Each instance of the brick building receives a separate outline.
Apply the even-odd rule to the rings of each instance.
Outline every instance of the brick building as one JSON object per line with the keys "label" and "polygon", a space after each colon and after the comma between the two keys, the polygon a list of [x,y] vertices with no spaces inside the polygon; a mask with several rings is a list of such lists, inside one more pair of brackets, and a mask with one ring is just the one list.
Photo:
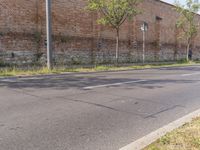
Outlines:
{"label": "brick building", "polygon": [[[96,13],[85,11],[87,0],[52,0],[53,33],[53,42],[55,62],[61,64],[85,64],[97,62],[100,63],[108,63],[114,60],[115,46],[115,32],[112,28],[99,25],[95,22],[99,15]],[[121,28],[120,35],[120,62],[136,62],[141,61],[142,55],[142,32],[139,30],[143,20],[149,24],[149,29],[146,35],[147,42],[146,57],[147,61],[161,61],[185,58],[186,53],[185,42],[178,38],[179,32],[175,25],[178,15],[173,9],[172,5],[156,0],[143,0],[145,1],[138,6],[143,10],[142,14],[137,16],[131,21],[126,21]],[[0,62],[25,63],[40,62],[44,63],[46,59],[45,37],[46,33],[45,26],[45,0],[0,0]],[[197,42],[200,40],[200,33],[198,35],[193,43],[193,50],[194,58],[196,59],[200,58],[200,43]],[[199,14],[195,18],[200,19]]]}

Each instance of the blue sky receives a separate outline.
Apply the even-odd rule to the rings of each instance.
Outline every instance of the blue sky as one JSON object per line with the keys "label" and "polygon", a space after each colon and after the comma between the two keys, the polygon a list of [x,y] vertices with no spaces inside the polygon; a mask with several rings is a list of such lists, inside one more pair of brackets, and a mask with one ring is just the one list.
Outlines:
{"label": "blue sky", "polygon": [[[174,4],[174,0],[162,0],[164,1],[171,4]],[[180,0],[178,1],[184,4],[185,0]]]}
{"label": "blue sky", "polygon": [[[168,3],[173,4],[175,3],[175,0],[161,0]],[[181,3],[184,4],[185,2],[185,0],[177,0]],[[200,10],[199,13],[197,14],[200,14]]]}

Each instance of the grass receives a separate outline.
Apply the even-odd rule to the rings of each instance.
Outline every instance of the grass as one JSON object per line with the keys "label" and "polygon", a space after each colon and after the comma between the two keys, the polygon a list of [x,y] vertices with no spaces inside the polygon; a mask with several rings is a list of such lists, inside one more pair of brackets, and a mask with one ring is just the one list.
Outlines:
{"label": "grass", "polygon": [[110,66],[102,65],[94,67],[90,67],[68,68],[63,68],[65,67],[59,68],[54,68],[51,70],[49,70],[45,67],[37,69],[32,69],[34,68],[28,69],[21,69],[13,67],[3,68],[1,69],[0,67],[0,76],[4,77],[9,76],[20,76],[33,75],[52,74],[59,74],[67,72],[87,72],[106,71],[118,71],[122,70],[139,69],[155,68],[164,67],[174,67],[183,66],[194,65],[198,63],[196,62],[187,62],[189,63],[183,62],[178,62],[180,63],[168,64],[164,63],[158,64],[140,65],[119,66]]}
{"label": "grass", "polygon": [[179,128],[167,134],[158,140],[154,143],[144,149],[145,150],[200,150],[200,117],[198,117],[191,122],[186,124]]}

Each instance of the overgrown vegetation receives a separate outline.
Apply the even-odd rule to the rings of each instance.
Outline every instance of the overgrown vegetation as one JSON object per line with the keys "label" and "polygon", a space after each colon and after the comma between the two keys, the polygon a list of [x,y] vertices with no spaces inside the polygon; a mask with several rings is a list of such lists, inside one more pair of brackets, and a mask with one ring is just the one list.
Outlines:
{"label": "overgrown vegetation", "polygon": [[144,149],[145,150],[199,150],[200,148],[200,117],[195,119],[190,123],[188,123],[181,127],[167,134],[158,140],[154,143]]}
{"label": "overgrown vegetation", "polygon": [[171,63],[165,63],[155,64],[137,65],[118,66],[110,65],[103,65],[92,67],[86,67],[72,68],[74,67],[68,68],[62,67],[58,68],[54,68],[51,70],[47,69],[46,67],[34,69],[35,68],[25,69],[21,69],[13,67],[1,68],[0,71],[0,76],[20,76],[33,75],[52,74],[60,74],[68,72],[86,72],[105,71],[118,71],[122,70],[141,69],[153,68],[166,67],[176,67],[183,66],[194,65],[198,63],[196,62],[188,62],[184,63],[182,62],[178,62],[173,64]]}

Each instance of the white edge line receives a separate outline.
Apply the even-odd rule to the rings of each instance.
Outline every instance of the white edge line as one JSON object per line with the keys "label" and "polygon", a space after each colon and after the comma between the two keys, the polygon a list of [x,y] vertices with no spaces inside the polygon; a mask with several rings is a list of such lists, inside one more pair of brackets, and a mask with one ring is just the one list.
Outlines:
{"label": "white edge line", "polygon": [[137,81],[133,80],[135,81],[122,82],[110,84],[106,84],[102,85],[92,86],[85,87],[82,89],[86,89],[85,90],[97,88],[106,87],[112,86],[125,84],[136,83],[148,81],[149,80],[135,80]]}
{"label": "white edge line", "polygon": [[122,148],[118,149],[121,150],[140,150],[146,147],[157,140],[158,139],[165,135],[166,133],[170,132],[175,129],[191,121],[192,121],[193,118],[200,116],[200,109],[198,109],[198,110],[191,113],[175,121],[174,121],[167,125],[147,135],[126,146]]}
{"label": "white edge line", "polygon": [[199,72],[195,72],[197,73],[185,74],[180,75],[184,77],[185,76],[189,76],[196,75],[200,74]]}

